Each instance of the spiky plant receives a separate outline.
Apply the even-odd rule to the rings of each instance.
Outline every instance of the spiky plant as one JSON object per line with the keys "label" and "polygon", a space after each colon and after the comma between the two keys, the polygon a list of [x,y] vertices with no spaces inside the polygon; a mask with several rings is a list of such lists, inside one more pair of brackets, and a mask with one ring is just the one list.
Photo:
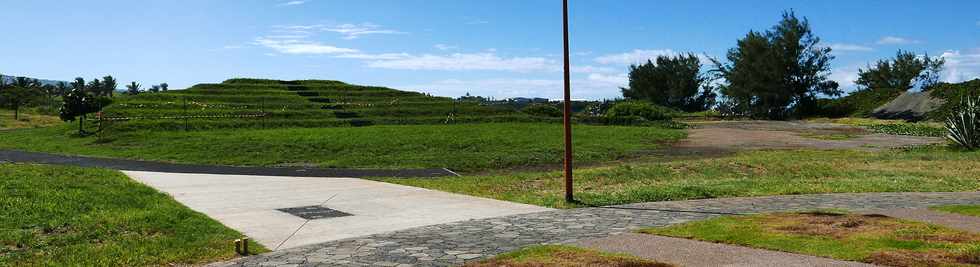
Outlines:
{"label": "spiky plant", "polygon": [[980,149],[980,97],[976,98],[967,98],[961,102],[960,107],[953,112],[947,119],[946,126],[948,133],[947,137],[965,149],[972,150]]}

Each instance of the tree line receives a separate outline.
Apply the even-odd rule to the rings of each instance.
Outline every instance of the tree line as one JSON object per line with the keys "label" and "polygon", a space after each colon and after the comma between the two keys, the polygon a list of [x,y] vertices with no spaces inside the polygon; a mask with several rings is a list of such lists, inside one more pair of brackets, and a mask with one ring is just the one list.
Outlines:
{"label": "tree line", "polygon": [[[118,89],[118,82],[113,76],[109,75],[86,82],[84,78],[79,77],[70,82],[63,81],[52,84],[44,84],[40,80],[23,77],[14,77],[10,83],[6,77],[0,74],[0,107],[14,110],[14,120],[20,119],[20,112],[24,107],[50,105],[60,105],[58,112],[59,117],[66,122],[78,120],[79,124],[79,135],[87,134],[84,129],[84,121],[88,114],[97,113],[110,104]],[[147,92],[164,92],[169,90],[169,85],[165,83],[154,85],[144,90],[138,82],[132,82],[126,86],[125,95],[136,95]]]}
{"label": "tree line", "polygon": [[[857,99],[839,98],[843,93],[838,83],[828,78],[831,73],[832,49],[820,43],[821,39],[813,33],[808,18],[798,18],[792,10],[783,13],[781,21],[767,31],[750,31],[725,55],[725,61],[706,57],[712,66],[705,69],[701,57],[692,53],[672,56],[660,56],[643,64],[629,66],[629,87],[621,88],[624,98],[643,101],[688,112],[702,111],[714,108],[729,115],[778,120],[820,115],[840,109],[841,105],[859,105],[850,102],[873,101],[861,95],[876,95],[895,96],[916,87],[926,90],[937,84],[945,62],[942,58],[921,57],[909,51],[899,51],[894,59],[881,60],[859,71],[858,92],[852,93]],[[828,105],[826,99],[836,100]],[[858,109],[849,106],[844,109]]]}

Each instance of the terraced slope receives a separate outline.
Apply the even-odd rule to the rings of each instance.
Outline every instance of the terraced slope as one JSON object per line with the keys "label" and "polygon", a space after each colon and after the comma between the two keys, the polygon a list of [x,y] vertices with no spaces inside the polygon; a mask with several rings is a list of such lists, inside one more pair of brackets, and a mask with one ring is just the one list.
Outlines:
{"label": "terraced slope", "polygon": [[353,85],[337,81],[312,80],[296,81],[286,81],[247,79],[232,79],[219,84],[200,84],[186,90],[142,94],[138,96],[120,98],[104,111],[105,117],[116,119],[113,129],[165,129],[169,130],[186,129],[306,127],[333,127],[401,124],[432,124],[486,122],[523,122],[552,120],[548,118],[532,117],[509,108],[483,106],[476,103],[456,102],[449,98],[435,97],[416,92],[401,91],[388,88]]}

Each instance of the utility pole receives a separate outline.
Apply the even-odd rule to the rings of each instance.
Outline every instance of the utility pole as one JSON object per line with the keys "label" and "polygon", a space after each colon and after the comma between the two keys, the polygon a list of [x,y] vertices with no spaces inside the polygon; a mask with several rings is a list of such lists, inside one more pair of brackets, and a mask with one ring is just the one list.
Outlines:
{"label": "utility pole", "polygon": [[574,202],[573,188],[572,157],[573,159],[572,147],[571,108],[571,104],[570,89],[571,85],[570,70],[570,60],[569,45],[568,0],[563,0],[563,22],[564,56],[564,115],[563,119],[564,133],[564,168],[565,190],[565,200],[569,202]]}

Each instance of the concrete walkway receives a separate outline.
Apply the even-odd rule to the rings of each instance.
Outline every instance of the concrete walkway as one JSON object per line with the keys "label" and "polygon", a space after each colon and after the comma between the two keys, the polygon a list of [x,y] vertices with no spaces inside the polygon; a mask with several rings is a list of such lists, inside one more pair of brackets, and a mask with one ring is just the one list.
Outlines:
{"label": "concrete walkway", "polygon": [[869,264],[836,260],[811,256],[713,243],[643,234],[629,233],[575,243],[577,246],[615,253],[625,253],[644,258],[680,266],[771,266],[794,267],[823,266],[847,266],[864,267],[875,266]]}
{"label": "concrete walkway", "polygon": [[427,226],[306,246],[214,264],[218,266],[289,266],[301,265],[333,266],[452,266],[497,255],[531,245],[542,244],[573,244],[581,241],[631,232],[644,227],[659,227],[724,215],[785,211],[803,211],[817,209],[844,209],[856,212],[902,208],[922,208],[938,205],[965,204],[980,204],[980,192],[963,192],[959,193],[885,193],[802,195],[643,203],[608,207],[550,211]]}
{"label": "concrete walkway", "polygon": [[[505,216],[551,210],[540,207],[461,195],[359,179],[345,178],[315,178],[162,173],[125,171],[130,177],[170,195],[183,204],[247,235],[270,249],[282,249],[349,238],[383,233],[429,225],[441,224],[465,220]],[[325,207],[335,211],[317,212],[316,207]],[[288,210],[302,216],[320,218],[310,220],[291,214]],[[304,208],[296,210],[279,209]]]}

